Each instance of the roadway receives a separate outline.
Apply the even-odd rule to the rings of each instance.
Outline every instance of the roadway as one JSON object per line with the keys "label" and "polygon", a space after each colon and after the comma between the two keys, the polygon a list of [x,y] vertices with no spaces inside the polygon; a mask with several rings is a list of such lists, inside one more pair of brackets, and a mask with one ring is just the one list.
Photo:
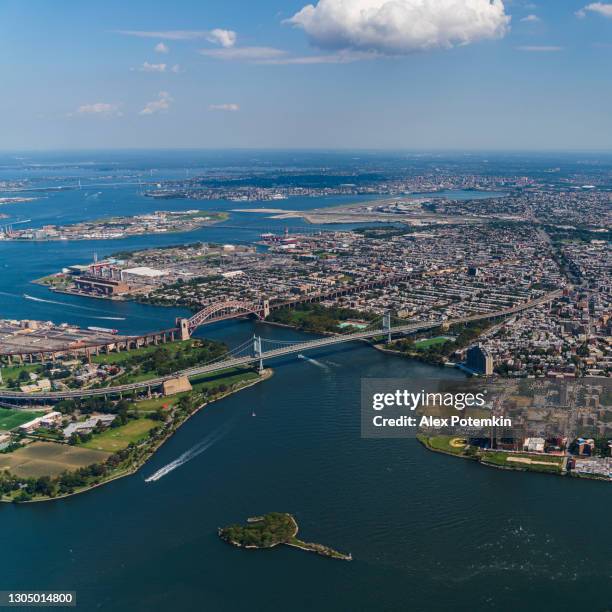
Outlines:
{"label": "roadway", "polygon": [[183,376],[190,378],[202,375],[215,373],[226,369],[253,364],[272,359],[347,342],[366,340],[391,333],[395,335],[410,333],[438,327],[444,324],[448,326],[476,321],[508,316],[553,300],[562,295],[562,289],[547,294],[537,299],[518,306],[500,311],[478,314],[451,320],[424,321],[397,326],[390,329],[379,329],[325,337],[306,341],[263,352],[259,355],[251,355],[233,358],[218,362],[182,370],[162,377],[158,377],[148,380],[111,387],[94,389],[61,391],[42,393],[29,393],[0,389],[0,399],[25,400],[45,400],[54,401],[84,397],[118,395],[134,391],[159,387],[167,380]]}

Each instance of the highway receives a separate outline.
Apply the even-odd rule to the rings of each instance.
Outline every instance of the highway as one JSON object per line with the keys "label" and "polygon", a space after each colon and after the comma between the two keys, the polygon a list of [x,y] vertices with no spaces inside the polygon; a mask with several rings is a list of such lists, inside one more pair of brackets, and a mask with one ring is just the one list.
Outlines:
{"label": "highway", "polygon": [[439,320],[405,324],[387,329],[379,329],[325,337],[306,341],[263,352],[259,355],[251,355],[233,358],[206,365],[198,366],[148,380],[111,387],[81,390],[59,391],[43,393],[28,393],[0,388],[0,400],[45,400],[54,401],[84,397],[118,395],[133,391],[160,387],[165,381],[181,376],[191,378],[201,375],[210,374],[234,367],[248,365],[288,355],[348,342],[366,340],[391,333],[395,335],[410,333],[438,327],[444,324],[453,325],[482,320],[508,316],[553,300],[562,295],[562,291],[558,290],[547,294],[537,299],[512,308],[500,311],[479,314],[451,320]]}

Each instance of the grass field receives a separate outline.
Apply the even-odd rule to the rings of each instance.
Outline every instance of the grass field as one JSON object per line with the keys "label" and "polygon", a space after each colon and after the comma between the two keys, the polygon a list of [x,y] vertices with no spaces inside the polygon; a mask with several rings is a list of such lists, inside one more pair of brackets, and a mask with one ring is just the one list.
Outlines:
{"label": "grass field", "polygon": [[73,471],[78,468],[105,461],[109,457],[110,453],[50,442],[35,442],[10,453],[6,454],[0,454],[0,470],[7,470],[16,476],[30,478],[36,478],[42,476],[57,476],[66,471]]}
{"label": "grass field", "polygon": [[28,364],[28,365],[2,367],[1,371],[2,373],[2,378],[3,382],[0,384],[1,387],[5,387],[7,383],[11,380],[17,380],[21,372],[25,371],[29,373],[34,372],[42,371],[41,366],[37,364],[33,365]]}
{"label": "grass field", "polygon": [[119,364],[125,362],[128,358],[147,355],[163,347],[171,354],[183,349],[187,346],[192,344],[193,340],[184,340],[186,341],[169,342],[165,344],[153,345],[142,347],[128,351],[118,352],[112,352],[108,354],[102,354],[92,357],[93,362],[101,364]]}
{"label": "grass field", "polygon": [[[202,392],[213,387],[219,386],[223,384],[229,387],[234,384],[241,382],[247,382],[258,378],[258,374],[253,371],[237,368],[233,368],[209,375],[191,379],[192,388],[196,391]],[[131,407],[139,411],[152,412],[164,406],[172,407],[179,402],[180,398],[189,392],[184,392],[168,397],[149,399],[136,402]]]}
{"label": "grass field", "polygon": [[484,463],[517,469],[524,469],[529,471],[550,472],[556,473],[560,471],[562,466],[563,458],[549,455],[538,455],[518,453],[508,453],[501,451],[488,451],[481,454],[483,464]]}
{"label": "grass field", "polygon": [[114,428],[110,428],[99,434],[94,435],[92,439],[80,445],[79,448],[84,448],[112,453],[124,449],[131,443],[137,442],[143,439],[149,431],[159,423],[150,419],[143,418],[141,419],[133,420],[122,426]]}
{"label": "grass field", "polygon": [[39,411],[26,411],[0,408],[0,430],[4,430],[7,431],[15,428],[22,424],[41,416],[46,413]]}
{"label": "grass field", "polygon": [[416,350],[425,350],[435,345],[442,344],[450,340],[449,338],[442,336],[430,338],[419,340],[415,342],[414,346]]}
{"label": "grass field", "polygon": [[454,436],[447,436],[443,435],[435,436],[428,436],[418,435],[419,439],[432,449],[458,455],[462,455],[467,446],[459,444],[460,437]]}

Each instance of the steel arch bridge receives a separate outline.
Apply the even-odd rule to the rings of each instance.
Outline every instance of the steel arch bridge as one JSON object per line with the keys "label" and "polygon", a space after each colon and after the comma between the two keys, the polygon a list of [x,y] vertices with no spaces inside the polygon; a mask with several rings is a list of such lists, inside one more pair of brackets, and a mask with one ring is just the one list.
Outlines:
{"label": "steel arch bridge", "polygon": [[[240,316],[249,315],[254,315],[260,319],[265,319],[269,313],[270,309],[268,299],[261,302],[251,302],[240,300],[228,300],[223,302],[210,305],[186,320],[186,325],[190,334],[197,328],[202,325]],[[181,325],[181,319],[177,322]]]}

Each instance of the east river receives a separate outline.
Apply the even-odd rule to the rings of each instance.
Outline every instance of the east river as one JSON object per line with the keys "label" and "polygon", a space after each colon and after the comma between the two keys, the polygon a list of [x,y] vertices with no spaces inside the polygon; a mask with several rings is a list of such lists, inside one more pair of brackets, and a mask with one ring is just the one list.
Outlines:
{"label": "east river", "polygon": [[[459,374],[406,361],[358,344],[308,354],[310,361],[294,357],[273,363],[274,377],[206,408],[187,422],[137,474],[84,494],[56,502],[0,506],[0,589],[75,590],[80,610],[489,610],[608,609],[612,601],[612,537],[609,525],[611,491],[607,484],[551,476],[500,471],[426,451],[414,440],[361,440],[359,425],[359,393],[361,377],[439,377]],[[119,250],[197,240],[248,242],[273,221],[244,213],[221,225],[188,234],[145,237],[110,242],[36,243],[0,242],[0,300],[2,317],[44,319],[88,325],[110,325],[131,333],[167,326],[181,310],[55,295],[29,281],[67,265],[90,261],[95,250],[100,257]],[[49,195],[46,199],[1,208],[36,225],[167,208],[244,208],[233,203],[151,201],[126,188],[95,190],[95,197],[76,191]],[[352,553],[354,562],[335,561],[283,547],[267,551],[240,551],[218,540],[216,527],[271,511],[291,512],[297,518],[302,538]],[[304,336],[291,330],[241,320],[204,329],[205,334],[236,345],[254,333],[285,340]],[[321,200],[279,202],[280,207],[321,206]],[[147,483],[144,478],[169,465],[163,478]],[[24,299],[24,293],[50,302]]]}

